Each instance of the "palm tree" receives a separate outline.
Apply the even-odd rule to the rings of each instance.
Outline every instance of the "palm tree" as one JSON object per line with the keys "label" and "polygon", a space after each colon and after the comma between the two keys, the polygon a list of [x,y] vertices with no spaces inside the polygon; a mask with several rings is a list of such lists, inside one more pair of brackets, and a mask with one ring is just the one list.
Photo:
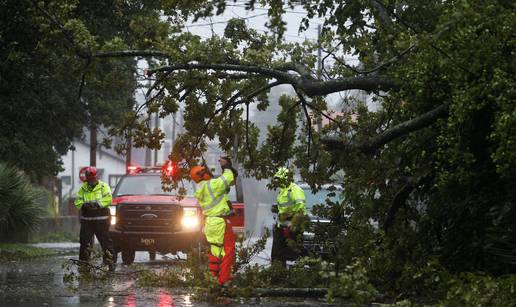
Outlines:
{"label": "palm tree", "polygon": [[0,233],[8,234],[19,233],[35,230],[39,223],[44,213],[41,203],[41,197],[45,196],[37,189],[32,186],[28,178],[16,168],[0,163]]}

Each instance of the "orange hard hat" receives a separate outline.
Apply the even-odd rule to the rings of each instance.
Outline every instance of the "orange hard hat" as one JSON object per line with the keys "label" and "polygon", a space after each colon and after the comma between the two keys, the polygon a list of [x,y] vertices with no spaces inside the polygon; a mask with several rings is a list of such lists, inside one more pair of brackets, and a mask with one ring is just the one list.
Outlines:
{"label": "orange hard hat", "polygon": [[203,180],[209,180],[210,178],[209,174],[205,166],[193,166],[190,171],[190,177],[197,183]]}

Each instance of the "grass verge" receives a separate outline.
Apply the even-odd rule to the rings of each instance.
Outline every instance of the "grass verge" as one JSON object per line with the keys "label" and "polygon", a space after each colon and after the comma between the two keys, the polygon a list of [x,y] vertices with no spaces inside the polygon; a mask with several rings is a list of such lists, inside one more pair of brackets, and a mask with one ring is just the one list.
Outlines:
{"label": "grass verge", "polygon": [[50,250],[42,248],[39,248],[24,244],[8,243],[0,243],[0,261],[8,261],[13,260],[28,259],[38,257],[49,256],[54,254],[54,252]]}
{"label": "grass verge", "polygon": [[58,231],[57,232],[53,232],[40,236],[35,236],[30,239],[31,243],[38,243],[59,242],[79,242],[79,234],[77,233],[71,234],[73,233]]}

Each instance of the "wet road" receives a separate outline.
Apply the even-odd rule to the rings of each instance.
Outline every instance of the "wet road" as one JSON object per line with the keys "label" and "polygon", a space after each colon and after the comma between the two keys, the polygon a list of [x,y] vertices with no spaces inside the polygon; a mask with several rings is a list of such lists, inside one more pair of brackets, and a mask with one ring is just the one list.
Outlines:
{"label": "wet road", "polygon": [[[134,272],[138,268],[123,266],[119,261],[115,275],[104,280],[75,283],[64,283],[63,278],[65,271],[62,266],[69,259],[77,259],[78,249],[78,244],[72,243],[68,244],[56,244],[38,245],[43,247],[61,250],[61,255],[38,258],[32,260],[4,262],[0,264],[0,306],[161,306],[215,306],[211,303],[195,301],[191,293],[183,289],[155,288],[145,288],[137,285]],[[230,305],[249,306],[319,306],[321,301],[288,298],[288,301],[277,298],[272,299],[262,298],[244,300],[232,300]],[[147,253],[137,252],[135,262],[146,268],[157,270],[168,264],[173,265],[169,259],[158,254],[155,261],[149,261]],[[69,286],[77,288],[73,289]]]}
{"label": "wet road", "polygon": [[[190,294],[185,291],[157,288],[148,288],[137,287],[134,274],[132,272],[136,269],[119,264],[116,275],[101,281],[90,281],[79,283],[64,283],[63,278],[65,271],[62,266],[70,258],[77,259],[78,246],[74,244],[60,246],[65,249],[67,254],[74,253],[70,255],[61,255],[50,257],[45,257],[22,261],[13,261],[5,263],[0,263],[0,306],[209,306],[200,302],[192,302]],[[146,253],[138,253],[137,262],[148,267],[159,267],[152,264],[162,262],[159,255],[156,261],[150,262]],[[55,244],[46,246],[55,248]]]}

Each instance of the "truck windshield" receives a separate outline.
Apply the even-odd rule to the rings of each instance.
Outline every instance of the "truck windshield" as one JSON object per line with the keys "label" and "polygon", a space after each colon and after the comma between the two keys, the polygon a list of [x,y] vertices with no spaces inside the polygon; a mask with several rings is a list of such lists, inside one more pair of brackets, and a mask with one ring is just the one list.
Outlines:
{"label": "truck windshield", "polygon": [[335,195],[331,197],[328,197],[328,194],[332,191],[328,191],[330,190],[324,188],[315,193],[313,193],[311,189],[308,187],[303,187],[304,193],[305,191],[306,202],[306,206],[307,210],[311,210],[314,205],[319,204],[326,204],[326,199],[329,198],[332,202],[336,202],[340,199],[339,195],[342,191],[339,190],[333,191]]}
{"label": "truck windshield", "polygon": [[[118,184],[115,191],[115,197],[126,195],[176,195],[177,191],[174,190],[170,191],[164,191],[162,188],[161,180],[160,176],[152,175],[147,176],[143,175],[137,176],[130,176],[122,178]],[[194,193],[194,185],[189,182],[185,182],[186,194],[185,196],[192,196]]]}

